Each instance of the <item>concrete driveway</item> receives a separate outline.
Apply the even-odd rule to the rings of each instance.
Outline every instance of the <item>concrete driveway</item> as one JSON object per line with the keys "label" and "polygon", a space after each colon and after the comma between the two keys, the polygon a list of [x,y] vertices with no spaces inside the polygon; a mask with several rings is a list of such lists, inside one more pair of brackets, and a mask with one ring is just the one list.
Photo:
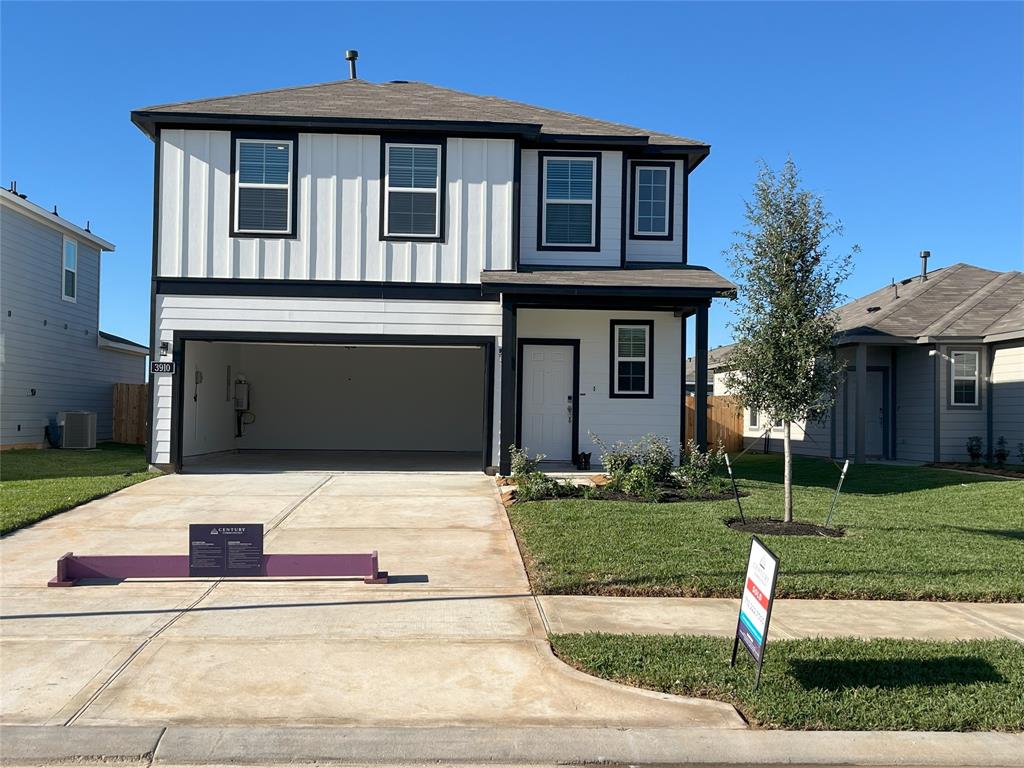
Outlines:
{"label": "concrete driveway", "polygon": [[[87,725],[192,724],[215,725],[564,725],[745,727],[728,705],[638,691],[597,680],[572,670],[552,656],[512,533],[491,479],[477,473],[293,473],[172,475],[151,480],[20,531],[0,541],[2,592],[0,596],[0,722],[7,724]],[[346,580],[210,580],[140,581],[60,589],[45,588],[60,554],[186,553],[188,523],[264,522],[266,552],[304,553],[377,550],[394,583],[373,586]]]}

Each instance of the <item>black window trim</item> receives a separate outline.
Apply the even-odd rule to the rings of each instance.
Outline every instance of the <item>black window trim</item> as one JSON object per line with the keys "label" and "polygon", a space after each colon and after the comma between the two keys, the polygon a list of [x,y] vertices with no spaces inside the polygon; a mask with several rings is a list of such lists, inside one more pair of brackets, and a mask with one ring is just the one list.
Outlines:
{"label": "black window trim", "polygon": [[[446,226],[447,186],[447,137],[439,135],[420,135],[382,134],[380,138],[379,155],[380,170],[379,177],[379,241],[406,242],[445,243],[447,238]],[[387,170],[386,163],[388,144],[416,144],[440,147],[438,218],[437,236],[404,235],[400,234],[392,235],[387,233],[385,214],[387,191]]]}
{"label": "black window trim", "polygon": [[[616,399],[652,399],[654,395],[654,321],[643,319],[610,319],[609,367],[609,398]],[[617,369],[616,354],[616,330],[618,326],[643,326],[647,328],[646,392],[634,392],[620,393],[616,392]]]}
{"label": "black window trim", "polygon": [[[628,227],[629,239],[644,241],[674,241],[674,208],[675,186],[675,161],[661,161],[639,160],[631,159],[627,161],[629,165],[629,223]],[[640,233],[636,232],[636,223],[635,208],[636,204],[637,170],[642,167],[656,167],[668,169],[667,234],[661,235]]]}
{"label": "black window trim", "polygon": [[[597,252],[601,251],[602,157],[602,152],[562,150],[558,151],[537,151],[537,202],[536,247],[538,252],[567,252],[574,253]],[[544,203],[545,159],[550,158],[562,158],[573,159],[581,158],[595,158],[594,199],[594,244],[590,246],[572,245],[544,245]]]}
{"label": "black window trim", "polygon": [[[298,170],[299,136],[297,131],[253,131],[232,131],[230,141],[230,180],[229,237],[236,238],[278,240],[276,239],[298,239],[298,191],[299,183]],[[255,232],[236,229],[237,183],[237,168],[238,144],[240,140],[275,141],[290,141],[292,146],[291,166],[290,227],[288,231],[276,232]]]}

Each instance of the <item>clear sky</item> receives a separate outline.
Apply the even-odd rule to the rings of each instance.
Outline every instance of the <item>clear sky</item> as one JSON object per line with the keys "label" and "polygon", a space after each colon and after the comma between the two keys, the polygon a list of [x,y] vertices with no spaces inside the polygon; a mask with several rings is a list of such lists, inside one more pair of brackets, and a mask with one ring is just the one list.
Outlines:
{"label": "clear sky", "polygon": [[[0,108],[0,179],[5,187],[14,178],[32,200],[84,225],[118,245],[103,263],[101,326],[108,332],[147,341],[152,229],[152,144],[129,120],[130,109],[161,103],[345,78],[344,49],[359,49],[359,76],[372,81],[407,79],[514,99],[705,140],[713,152],[691,177],[690,260],[729,274],[721,252],[732,240],[760,158],[777,167],[792,154],[808,187],[818,192],[847,228],[846,242],[863,247],[846,292],[853,297],[918,271],[918,250],[930,248],[934,267],[964,261],[1000,270],[1024,268],[1024,4],[1018,3],[521,3],[90,3],[10,2],[0,2]],[[728,309],[717,302],[712,311],[712,344],[729,342]]]}

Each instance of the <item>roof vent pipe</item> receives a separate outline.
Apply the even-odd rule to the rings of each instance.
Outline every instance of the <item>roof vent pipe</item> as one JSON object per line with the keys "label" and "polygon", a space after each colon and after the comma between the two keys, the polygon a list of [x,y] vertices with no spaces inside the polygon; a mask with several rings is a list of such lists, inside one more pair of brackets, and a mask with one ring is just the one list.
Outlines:
{"label": "roof vent pipe", "polygon": [[358,57],[358,51],[350,49],[345,51],[345,58],[349,63],[349,79],[353,80],[357,80],[356,65],[356,61]]}
{"label": "roof vent pipe", "polygon": [[930,251],[926,250],[922,250],[920,253],[921,265],[921,278],[922,282],[927,280],[927,268],[928,260],[930,257]]}

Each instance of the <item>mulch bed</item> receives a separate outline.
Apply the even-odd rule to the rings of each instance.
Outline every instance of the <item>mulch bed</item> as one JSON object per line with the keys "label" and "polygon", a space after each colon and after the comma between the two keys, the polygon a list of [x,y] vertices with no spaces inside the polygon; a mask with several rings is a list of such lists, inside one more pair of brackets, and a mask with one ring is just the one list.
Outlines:
{"label": "mulch bed", "polygon": [[[732,500],[735,496],[730,492],[717,493],[698,495],[687,494],[684,490],[676,488],[660,488],[661,494],[655,503]],[[607,490],[602,492],[599,496],[591,498],[596,501],[644,501],[621,492]],[[740,498],[750,496],[749,492],[739,491]]]}
{"label": "mulch bed", "polygon": [[812,536],[841,537],[845,535],[845,529],[838,527],[827,527],[810,523],[797,522],[787,523],[780,520],[768,518],[748,518],[745,522],[737,518],[730,518],[724,521],[728,527],[739,531],[769,535],[798,536]]}
{"label": "mulch bed", "polygon": [[978,464],[944,462],[942,463],[930,463],[925,466],[937,468],[960,470],[1006,477],[1024,479],[1024,472],[1012,469],[995,467]]}

